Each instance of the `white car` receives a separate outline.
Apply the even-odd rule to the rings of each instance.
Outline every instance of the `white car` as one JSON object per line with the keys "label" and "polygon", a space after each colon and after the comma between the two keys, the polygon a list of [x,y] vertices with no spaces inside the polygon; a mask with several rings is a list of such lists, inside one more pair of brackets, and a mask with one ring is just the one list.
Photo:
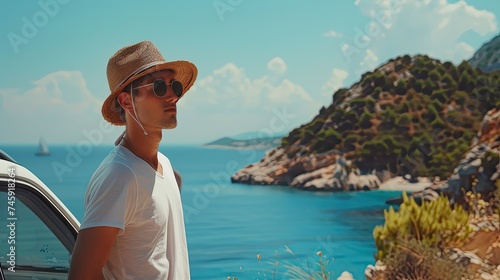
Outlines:
{"label": "white car", "polygon": [[37,279],[46,280],[67,279],[71,255],[80,225],[78,221],[68,209],[44,183],[26,168],[17,163],[0,149],[0,222],[0,258],[1,268],[0,279]]}

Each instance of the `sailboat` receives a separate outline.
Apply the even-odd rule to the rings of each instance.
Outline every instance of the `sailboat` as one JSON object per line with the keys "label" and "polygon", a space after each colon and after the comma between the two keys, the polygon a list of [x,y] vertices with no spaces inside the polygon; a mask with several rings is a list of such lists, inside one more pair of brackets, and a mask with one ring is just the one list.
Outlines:
{"label": "sailboat", "polygon": [[39,156],[46,156],[50,155],[50,152],[46,143],[43,138],[40,138],[39,143],[39,148],[36,154],[34,155]]}

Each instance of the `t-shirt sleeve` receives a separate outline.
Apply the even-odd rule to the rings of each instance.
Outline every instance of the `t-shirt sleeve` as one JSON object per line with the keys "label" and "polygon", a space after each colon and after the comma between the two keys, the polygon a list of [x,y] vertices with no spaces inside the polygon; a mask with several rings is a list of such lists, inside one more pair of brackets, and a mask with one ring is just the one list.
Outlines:
{"label": "t-shirt sleeve", "polygon": [[137,191],[137,180],[133,171],[129,167],[115,162],[105,166],[101,166],[95,173],[90,182],[86,193],[84,207],[85,213],[81,224],[80,229],[102,226],[116,227],[120,229],[118,235],[123,234],[126,225],[132,221],[134,211],[136,207]]}

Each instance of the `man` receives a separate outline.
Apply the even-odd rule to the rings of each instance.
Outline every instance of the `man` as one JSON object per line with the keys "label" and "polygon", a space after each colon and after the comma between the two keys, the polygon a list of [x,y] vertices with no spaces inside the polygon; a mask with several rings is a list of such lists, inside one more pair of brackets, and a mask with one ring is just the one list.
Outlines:
{"label": "man", "polygon": [[190,279],[186,239],[180,194],[170,162],[158,149],[162,136],[162,129],[172,129],[177,126],[176,103],[194,83],[197,75],[197,68],[192,63],[185,61],[166,62],[152,42],[144,41],[122,48],[110,58],[107,68],[107,76],[111,93],[102,105],[102,114],[107,121],[115,125],[125,125],[125,131],[117,141],[115,149],[105,158],[90,180],[85,199],[85,213],[74,249],[70,267],[69,279]]}

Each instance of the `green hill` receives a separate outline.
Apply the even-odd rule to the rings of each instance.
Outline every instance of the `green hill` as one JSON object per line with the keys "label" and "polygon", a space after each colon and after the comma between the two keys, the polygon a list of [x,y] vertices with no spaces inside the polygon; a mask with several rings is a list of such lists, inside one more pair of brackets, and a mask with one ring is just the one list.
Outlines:
{"label": "green hill", "polygon": [[443,178],[449,176],[463,155],[468,150],[484,116],[491,108],[500,107],[500,73],[484,73],[480,70],[472,67],[465,61],[458,66],[420,55],[413,57],[407,55],[391,60],[374,71],[364,74],[359,82],[348,89],[341,89],[334,93],[332,104],[327,108],[323,107],[312,121],[295,129],[282,139],[281,147],[283,147],[288,158],[302,157],[310,153],[323,153],[336,150],[343,154],[346,159],[352,160],[353,164],[362,171],[387,170],[395,174],[410,174],[414,176],[439,176]]}

